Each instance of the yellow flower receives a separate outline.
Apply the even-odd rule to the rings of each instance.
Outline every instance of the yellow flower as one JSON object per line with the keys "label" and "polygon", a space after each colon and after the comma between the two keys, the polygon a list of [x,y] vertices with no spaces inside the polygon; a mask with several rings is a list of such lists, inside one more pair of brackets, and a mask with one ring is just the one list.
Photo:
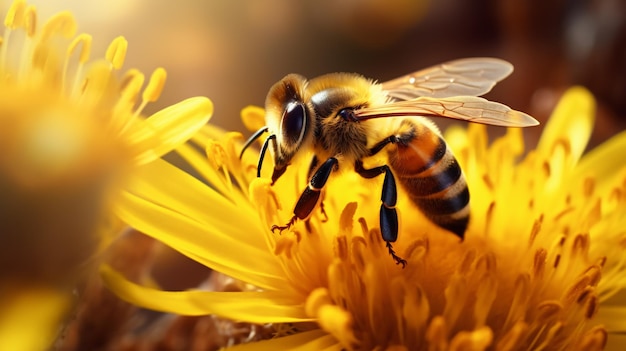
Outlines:
{"label": "yellow flower", "polygon": [[[446,137],[464,169],[472,196],[472,219],[464,241],[428,222],[409,202],[405,194],[399,193],[400,233],[394,249],[409,262],[404,270],[390,258],[377,228],[379,200],[370,189],[380,189],[382,179],[367,181],[348,171],[330,178],[324,202],[327,218],[316,210],[308,223],[300,222],[282,235],[271,233],[270,226],[288,221],[295,202],[306,184],[307,164],[293,164],[273,187],[267,178],[255,178],[255,157],[248,154],[239,162],[240,135],[207,128],[193,140],[206,149],[208,160],[195,148],[184,146],[178,150],[203,177],[204,182],[161,160],[143,169],[122,198],[119,213],[129,224],[207,266],[241,281],[240,292],[218,292],[197,290],[180,292],[161,291],[131,283],[107,266],[101,269],[106,282],[121,298],[147,308],[186,315],[215,314],[235,320],[276,325],[276,338],[232,348],[272,350],[296,349],[307,350],[373,349],[384,350],[601,350],[606,345],[610,318],[599,321],[598,312],[602,302],[625,286],[626,202],[625,132],[582,157],[593,123],[594,101],[590,93],[579,87],[567,91],[548,123],[537,148],[524,155],[522,131],[512,129],[489,145],[485,126],[477,125],[449,130]],[[262,123],[263,110],[248,107],[242,115],[249,125]],[[263,171],[272,172],[269,162]]]}
{"label": "yellow flower", "polygon": [[[7,11],[0,48],[0,186],[2,193],[0,208],[0,309],[0,350],[41,349],[57,329],[56,323],[68,300],[67,293],[96,251],[108,241],[115,222],[111,208],[127,177],[138,167],[153,161],[184,142],[207,122],[212,112],[212,104],[207,98],[192,98],[164,109],[147,118],[142,115],[145,105],[158,99],[166,78],[165,70],[161,68],[155,70],[144,89],[144,74],[134,69],[120,75],[127,49],[127,41],[122,37],[116,38],[109,47],[104,59],[90,60],[92,37],[87,34],[76,34],[77,25],[71,13],[61,11],[42,24],[38,22],[36,8],[24,1],[16,0]],[[44,331],[33,326],[43,325],[49,322],[48,330]]]}

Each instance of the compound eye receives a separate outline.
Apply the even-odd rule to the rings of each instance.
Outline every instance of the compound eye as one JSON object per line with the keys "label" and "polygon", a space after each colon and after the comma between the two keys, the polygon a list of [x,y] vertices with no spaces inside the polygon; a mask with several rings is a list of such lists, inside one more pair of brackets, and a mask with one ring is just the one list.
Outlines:
{"label": "compound eye", "polygon": [[301,102],[290,102],[287,106],[283,115],[281,123],[281,130],[284,140],[291,144],[295,144],[297,145],[301,143],[305,133],[306,121],[306,110],[304,104]]}

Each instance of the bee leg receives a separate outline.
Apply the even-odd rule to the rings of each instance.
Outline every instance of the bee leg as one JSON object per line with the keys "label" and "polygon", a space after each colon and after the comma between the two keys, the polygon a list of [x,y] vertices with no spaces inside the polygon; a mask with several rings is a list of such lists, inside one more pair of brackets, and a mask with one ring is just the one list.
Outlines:
{"label": "bee leg", "polygon": [[[312,158],[309,168],[308,173],[308,179],[311,179],[312,175],[313,175],[315,170],[319,163],[319,159],[314,155]],[[323,216],[322,222],[324,222],[328,221],[328,217],[326,211],[325,213],[323,198],[320,201],[320,211]]]}
{"label": "bee leg", "polygon": [[407,261],[396,255],[391,243],[397,241],[398,229],[398,219],[397,212],[395,208],[397,199],[397,189],[394,177],[389,167],[385,165],[369,169],[365,169],[361,161],[355,162],[355,171],[364,178],[373,178],[383,173],[385,174],[381,196],[382,203],[380,209],[380,228],[382,237],[385,242],[389,253],[397,264],[401,264],[403,268],[407,265]]}
{"label": "bee leg", "polygon": [[310,214],[318,203],[319,201],[322,189],[325,185],[331,172],[337,168],[338,160],[332,156],[326,161],[316,170],[307,186],[301,195],[294,209],[294,215],[286,225],[282,226],[273,225],[271,229],[273,231],[278,230],[281,232],[289,228],[299,219],[304,219],[308,218]]}

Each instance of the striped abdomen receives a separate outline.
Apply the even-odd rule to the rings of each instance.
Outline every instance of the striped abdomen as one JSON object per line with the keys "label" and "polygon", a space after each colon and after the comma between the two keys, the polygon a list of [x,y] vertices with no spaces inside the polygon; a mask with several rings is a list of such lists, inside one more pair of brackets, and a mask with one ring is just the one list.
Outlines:
{"label": "striped abdomen", "polygon": [[401,142],[396,143],[396,148],[389,148],[389,164],[399,182],[403,185],[411,199],[426,216],[435,224],[463,238],[469,219],[469,191],[460,166],[442,138],[427,126],[423,124],[414,123],[408,120],[403,120],[405,127],[409,124],[414,132],[410,138],[403,138]]}

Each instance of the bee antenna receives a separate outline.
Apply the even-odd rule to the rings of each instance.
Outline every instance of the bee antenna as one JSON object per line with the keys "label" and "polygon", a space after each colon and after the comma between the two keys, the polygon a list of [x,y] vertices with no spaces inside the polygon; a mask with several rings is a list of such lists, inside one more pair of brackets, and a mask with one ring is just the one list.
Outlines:
{"label": "bee antenna", "polygon": [[[266,125],[255,132],[245,143],[243,147],[239,156],[239,159],[242,159],[242,157],[246,149],[256,140],[264,133],[267,132],[268,128]],[[266,142],[267,144],[267,139]]]}

